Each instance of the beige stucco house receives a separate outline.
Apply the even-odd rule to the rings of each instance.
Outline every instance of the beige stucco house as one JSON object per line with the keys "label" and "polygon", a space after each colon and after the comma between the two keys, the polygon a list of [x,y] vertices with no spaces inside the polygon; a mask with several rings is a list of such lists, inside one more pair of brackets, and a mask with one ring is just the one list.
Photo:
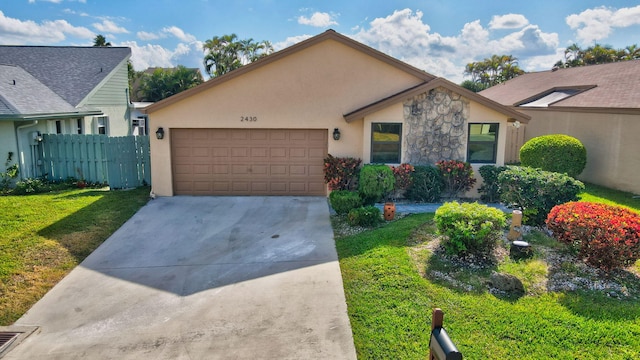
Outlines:
{"label": "beige stucco house", "polygon": [[640,59],[614,63],[553,70],[525,74],[501,84],[482,91],[480,94],[531,117],[529,123],[520,130],[524,135],[521,140],[525,141],[537,136],[556,133],[570,135],[580,140],[587,148],[587,165],[578,179],[612,188],[640,194]]}
{"label": "beige stucco house", "polygon": [[323,158],[328,154],[361,158],[366,163],[396,163],[432,164],[441,159],[468,160],[476,164],[504,164],[506,128],[515,122],[527,123],[528,116],[443,80],[330,30],[198,86],[147,107],[150,133],[163,132],[163,139],[153,138],[151,142],[151,162],[153,191],[160,196],[185,195],[325,195],[327,191],[323,178]]}

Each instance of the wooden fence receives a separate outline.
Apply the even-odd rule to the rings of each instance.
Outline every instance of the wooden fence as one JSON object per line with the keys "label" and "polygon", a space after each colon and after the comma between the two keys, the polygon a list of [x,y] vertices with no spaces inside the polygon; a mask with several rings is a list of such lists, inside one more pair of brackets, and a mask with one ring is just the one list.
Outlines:
{"label": "wooden fence", "polygon": [[131,188],[151,183],[150,172],[149,136],[135,136],[109,137],[105,135],[67,135],[45,134],[40,147],[43,173],[50,180],[64,180],[68,178],[82,179],[88,182],[95,183],[107,184],[113,189]]}

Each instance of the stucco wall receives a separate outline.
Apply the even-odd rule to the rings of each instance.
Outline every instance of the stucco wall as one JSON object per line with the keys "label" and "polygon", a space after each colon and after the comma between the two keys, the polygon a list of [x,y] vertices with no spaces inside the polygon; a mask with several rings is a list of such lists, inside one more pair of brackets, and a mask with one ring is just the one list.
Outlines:
{"label": "stucco wall", "polygon": [[565,112],[538,110],[521,110],[532,117],[526,129],[525,141],[540,135],[562,133],[578,138],[585,146],[587,151],[587,163],[585,169],[578,179],[612,188],[640,194],[640,115]]}
{"label": "stucco wall", "polygon": [[[149,114],[150,132],[154,133],[158,127],[164,127],[166,135],[164,140],[151,139],[152,161],[151,165],[154,192],[161,196],[173,196],[172,186],[170,152],[171,128],[291,128],[326,129],[329,135],[328,152],[336,156],[350,156],[364,158],[363,121],[345,122],[343,115],[408,88],[420,84],[421,80],[399,69],[336,41],[328,40],[265,65],[225,82],[216,85]],[[333,128],[339,128],[342,136],[339,141],[332,140]],[[242,121],[243,117],[255,118],[255,121]]]}
{"label": "stucco wall", "polygon": [[12,164],[17,162],[17,147],[14,127],[13,122],[0,121],[0,172],[4,172],[6,169],[5,164],[9,152],[13,152],[13,159]]}

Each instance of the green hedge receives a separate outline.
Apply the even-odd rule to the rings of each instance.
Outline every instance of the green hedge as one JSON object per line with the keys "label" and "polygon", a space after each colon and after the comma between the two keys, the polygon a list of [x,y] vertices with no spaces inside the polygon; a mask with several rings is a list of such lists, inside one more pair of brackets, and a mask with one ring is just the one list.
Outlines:
{"label": "green hedge", "polygon": [[444,181],[440,170],[434,166],[415,166],[414,171],[411,175],[412,179],[411,186],[406,190],[405,197],[412,201],[425,202],[437,202],[440,200],[441,194],[444,188]]}
{"label": "green hedge", "polygon": [[448,253],[463,255],[468,254],[489,254],[499,240],[506,224],[506,216],[502,211],[488,206],[476,203],[467,203],[449,202],[444,204],[436,210],[434,220],[440,233],[446,236],[443,246]]}
{"label": "green hedge", "polygon": [[575,178],[583,171],[586,165],[586,149],[580,140],[570,136],[561,134],[554,134],[536,137],[529,140],[520,148],[520,159],[522,165],[541,169],[547,171],[563,173]]}
{"label": "green hedge", "polygon": [[543,225],[548,214],[554,206],[578,199],[578,194],[584,190],[584,184],[565,174],[545,171],[538,169],[526,167],[508,166],[508,169],[500,173],[498,177],[502,202],[520,207],[523,212],[523,220],[526,225]]}
{"label": "green hedge", "polygon": [[357,208],[362,206],[362,200],[358,193],[354,191],[342,190],[335,190],[330,193],[329,198],[331,206],[335,210],[337,214],[343,215],[344,214],[348,214],[351,209]]}

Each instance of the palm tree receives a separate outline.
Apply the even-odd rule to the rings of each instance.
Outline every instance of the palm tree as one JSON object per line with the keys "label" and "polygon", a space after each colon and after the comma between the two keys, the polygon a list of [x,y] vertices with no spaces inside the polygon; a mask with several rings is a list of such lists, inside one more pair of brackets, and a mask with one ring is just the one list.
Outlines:
{"label": "palm tree", "polygon": [[93,46],[96,47],[109,47],[113,45],[111,43],[106,41],[106,39],[103,35],[99,34],[94,38],[94,42]]}
{"label": "palm tree", "polygon": [[273,52],[273,47],[269,41],[256,42],[252,39],[238,40],[236,33],[231,35],[216,36],[204,43],[203,48],[207,53],[204,58],[204,64],[206,72],[213,77],[219,76],[259,59]]}

